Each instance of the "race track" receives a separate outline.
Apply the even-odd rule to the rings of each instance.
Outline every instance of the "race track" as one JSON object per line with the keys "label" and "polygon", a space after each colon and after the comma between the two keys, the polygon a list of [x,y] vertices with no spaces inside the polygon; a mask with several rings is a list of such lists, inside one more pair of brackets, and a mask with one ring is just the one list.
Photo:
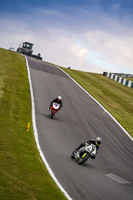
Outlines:
{"label": "race track", "polygon": [[[51,64],[36,60],[32,58],[28,57],[32,84],[35,102],[35,110],[37,127],[40,146],[47,161],[57,179],[73,200],[133,200],[133,142],[108,114],[88,95],[64,73],[59,69]],[[80,166],[70,157],[72,152],[84,139],[95,138],[99,135],[103,140],[103,142],[95,160],[89,159],[84,165]],[[48,115],[48,108],[51,100],[58,96],[56,95],[61,95],[63,98],[63,106],[62,110],[58,112],[55,118],[51,120]]]}

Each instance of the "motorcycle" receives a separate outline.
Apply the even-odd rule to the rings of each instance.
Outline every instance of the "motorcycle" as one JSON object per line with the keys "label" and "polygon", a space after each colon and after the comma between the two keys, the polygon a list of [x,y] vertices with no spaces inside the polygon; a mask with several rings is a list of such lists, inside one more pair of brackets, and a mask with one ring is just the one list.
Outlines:
{"label": "motorcycle", "polygon": [[71,155],[71,158],[77,161],[78,164],[80,165],[84,163],[91,157],[95,156],[97,151],[96,150],[96,145],[92,144],[89,144],[85,146],[80,148],[79,150],[74,150]]}
{"label": "motorcycle", "polygon": [[60,108],[60,104],[53,102],[53,103],[50,109],[50,114],[49,115],[52,120],[53,118]]}

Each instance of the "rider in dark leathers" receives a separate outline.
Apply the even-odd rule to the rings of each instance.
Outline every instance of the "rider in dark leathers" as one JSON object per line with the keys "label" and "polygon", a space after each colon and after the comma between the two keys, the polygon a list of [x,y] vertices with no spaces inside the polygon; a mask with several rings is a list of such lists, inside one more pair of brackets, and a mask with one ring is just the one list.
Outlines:
{"label": "rider in dark leathers", "polygon": [[[81,148],[87,145],[91,144],[95,144],[96,146],[96,148],[97,152],[99,148],[102,141],[103,140],[99,137],[95,138],[97,139],[91,139],[83,141],[77,149],[76,147],[76,151],[77,151]],[[80,152],[79,150],[79,155],[80,153],[79,158],[82,152],[83,154],[83,150],[81,150]],[[91,158],[94,159],[95,159],[95,155],[92,155]]]}
{"label": "rider in dark leathers", "polygon": [[62,102],[62,98],[63,97],[59,96],[52,101],[51,102],[49,107],[49,111],[50,109],[52,106],[52,105],[54,102],[59,104],[60,106],[59,111],[63,106]]}

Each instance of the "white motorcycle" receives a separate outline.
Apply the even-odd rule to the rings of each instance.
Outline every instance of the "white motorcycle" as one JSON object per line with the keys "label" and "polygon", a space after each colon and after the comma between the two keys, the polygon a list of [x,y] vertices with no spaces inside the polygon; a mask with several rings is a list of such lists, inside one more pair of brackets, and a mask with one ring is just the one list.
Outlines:
{"label": "white motorcycle", "polygon": [[83,164],[84,163],[91,157],[95,156],[97,152],[96,147],[96,145],[92,144],[88,144],[86,145],[83,147],[82,147],[78,150],[74,150],[71,155],[71,158],[76,160],[79,165]]}

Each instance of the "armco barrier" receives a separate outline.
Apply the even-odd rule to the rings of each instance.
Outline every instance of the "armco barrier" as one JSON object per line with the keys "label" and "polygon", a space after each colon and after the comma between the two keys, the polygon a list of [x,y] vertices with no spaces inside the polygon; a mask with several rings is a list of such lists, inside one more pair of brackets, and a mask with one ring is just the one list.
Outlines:
{"label": "armco barrier", "polygon": [[124,79],[121,77],[117,75],[112,73],[104,72],[103,75],[106,76],[111,79],[118,82],[119,83],[131,88],[133,88],[133,82],[129,80],[125,79]]}

